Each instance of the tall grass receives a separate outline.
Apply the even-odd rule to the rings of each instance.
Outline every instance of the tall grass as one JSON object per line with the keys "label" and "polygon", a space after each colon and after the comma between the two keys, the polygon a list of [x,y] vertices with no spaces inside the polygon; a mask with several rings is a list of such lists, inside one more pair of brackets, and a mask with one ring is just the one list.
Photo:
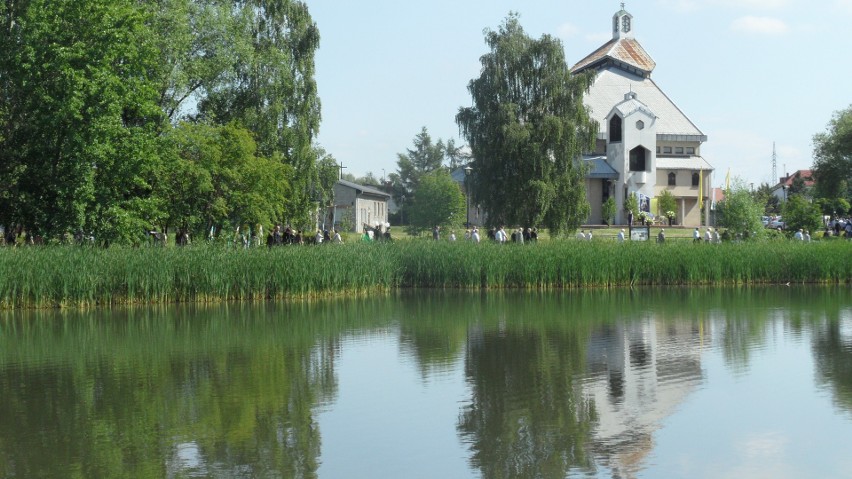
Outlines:
{"label": "tall grass", "polygon": [[805,243],[771,242],[711,245],[676,242],[663,245],[644,243],[553,241],[529,245],[470,244],[415,240],[386,244],[356,244],[248,249],[228,249],[217,246],[198,246],[182,248],[117,248],[37,247],[0,250],[0,308],[83,306],[105,304],[233,301],[288,298],[386,291],[398,288],[521,288],[542,289],[644,285],[714,285],[776,283],[849,283],[852,278],[852,243],[843,241]]}

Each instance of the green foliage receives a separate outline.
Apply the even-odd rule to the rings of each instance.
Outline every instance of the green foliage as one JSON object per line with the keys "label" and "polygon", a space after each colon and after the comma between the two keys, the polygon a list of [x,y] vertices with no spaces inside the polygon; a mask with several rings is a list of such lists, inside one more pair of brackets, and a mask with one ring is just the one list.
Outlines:
{"label": "green foliage", "polygon": [[485,39],[490,51],[481,57],[481,75],[468,83],[474,106],[460,109],[456,119],[472,151],[471,197],[473,202],[483,208],[490,224],[529,225],[543,224],[555,234],[563,230],[573,231],[588,217],[590,209],[585,194],[585,176],[587,167],[577,160],[583,152],[592,150],[598,127],[582,103],[582,97],[592,81],[590,75],[572,76],[565,61],[563,46],[558,39],[545,35],[538,40],[531,39],[523,30],[516,14],[510,14],[497,31],[486,30]]}
{"label": "green foliage", "polygon": [[832,199],[826,198],[817,198],[815,203],[819,208],[823,215],[835,217],[844,217],[850,209],[850,203],[846,200],[842,198],[836,198]]}
{"label": "green foliage", "polygon": [[754,197],[743,182],[739,178],[735,178],[725,196],[724,200],[717,205],[717,222],[720,227],[726,228],[731,234],[752,237],[756,235],[762,235],[765,229],[761,221],[764,207],[755,201]]}
{"label": "green foliage", "polygon": [[672,193],[668,190],[663,190],[658,198],[658,202],[659,214],[664,217],[668,211],[677,211],[677,203],[675,198]]}
{"label": "green foliage", "polygon": [[639,209],[638,200],[635,194],[628,194],[624,200],[624,210],[626,214],[632,212],[635,216]]}
{"label": "green foliage", "polygon": [[724,243],[720,245],[694,244],[690,241],[671,241],[662,246],[649,242],[640,243],[553,241],[540,242],[533,245],[500,245],[492,243],[409,241],[386,243],[363,243],[356,241],[342,245],[237,249],[227,249],[216,245],[181,248],[97,248],[61,247],[0,248],[0,307],[10,308],[132,303],[203,302],[225,300],[255,300],[303,297],[404,287],[425,288],[530,288],[535,289],[645,285],[676,285],[785,283],[789,282],[852,283],[852,256],[848,241],[817,241],[810,243],[783,241],[757,241]]}
{"label": "green foliage", "polygon": [[842,198],[852,201],[852,147],[852,105],[844,110],[835,112],[829,123],[826,131],[815,135],[813,139],[814,147],[814,154],[813,175],[816,181],[817,196],[827,198]]}
{"label": "green foliage", "polygon": [[[320,122],[320,106],[315,79],[314,55],[319,45],[319,31],[303,2],[294,0],[245,0],[229,6],[232,30],[216,32],[233,45],[234,59],[212,85],[204,85],[205,96],[198,102],[199,118],[222,124],[236,122],[252,132],[260,155],[286,164],[292,170],[289,200],[285,206],[285,216],[294,224],[309,224],[316,210],[317,202],[316,151],[313,144]],[[219,2],[208,0],[214,5]]]}
{"label": "green foliage", "polygon": [[752,197],[757,204],[763,207],[763,215],[777,215],[781,213],[781,204],[779,198],[772,193],[772,189],[770,185],[766,183],[761,183],[757,189],[752,192]]}
{"label": "green foliage", "polygon": [[784,204],[783,213],[783,218],[785,223],[786,229],[793,231],[800,229],[812,232],[820,231],[823,227],[821,211],[817,205],[800,195],[795,195],[788,198]]}
{"label": "green foliage", "polygon": [[156,104],[156,90],[148,75],[155,67],[158,58],[146,30],[146,18],[130,0],[95,0],[88,2],[69,0],[34,0],[29,2],[5,3],[1,13],[0,50],[4,52],[0,61],[0,152],[0,223],[19,224],[37,234],[54,236],[83,227],[93,230],[100,240],[110,242],[122,234],[114,229],[125,217],[131,225],[139,216],[134,198],[145,194],[148,188],[143,179],[145,153],[160,124],[161,113]]}
{"label": "green foliage", "polygon": [[[320,153],[313,143],[320,119],[313,60],[320,36],[304,2],[289,0],[254,0],[233,3],[216,0],[112,1],[34,0],[0,4],[0,51],[9,53],[0,57],[0,224],[19,225],[28,231],[55,238],[80,228],[94,234],[100,243],[138,243],[141,232],[155,225],[198,225],[208,221],[248,222],[290,219],[294,224],[310,222],[318,204],[328,199],[329,189],[316,160]],[[197,152],[175,150],[175,137],[191,138],[204,148]],[[181,120],[200,123],[197,135],[186,135]],[[215,140],[204,139],[203,128],[222,127]],[[228,195],[216,189],[223,184],[228,186]],[[202,158],[197,155],[213,152],[214,158]],[[206,193],[215,198],[204,202]]]}
{"label": "green foliage", "polygon": [[617,208],[614,197],[610,196],[602,205],[602,214],[603,220],[608,226],[614,223]]}
{"label": "green foliage", "polygon": [[421,177],[415,193],[417,200],[410,210],[410,231],[414,234],[418,234],[424,230],[430,229],[436,225],[444,227],[455,227],[461,225],[465,220],[465,198],[458,185],[446,171],[440,169]]}
{"label": "green foliage", "polygon": [[163,202],[163,214],[160,225],[164,229],[175,227],[192,231],[207,230],[212,226],[229,231],[241,225],[271,224],[283,215],[283,208],[287,200],[287,169],[281,163],[257,156],[256,146],[249,131],[232,125],[218,126],[183,123],[171,131],[168,137],[171,147],[171,154],[163,158],[157,173],[155,196]]}
{"label": "green foliage", "polygon": [[434,143],[425,126],[414,138],[414,149],[407,149],[406,153],[399,153],[397,162],[399,179],[405,191],[411,194],[417,189],[420,180],[423,176],[439,169],[442,165],[444,157],[444,144],[439,140],[437,144]]}

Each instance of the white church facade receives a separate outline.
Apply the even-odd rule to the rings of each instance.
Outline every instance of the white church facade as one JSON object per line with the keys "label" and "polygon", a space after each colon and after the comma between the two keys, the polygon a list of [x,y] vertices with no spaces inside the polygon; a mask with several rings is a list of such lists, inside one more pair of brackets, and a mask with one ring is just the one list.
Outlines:
{"label": "white church facade", "polygon": [[615,224],[625,224],[628,218],[623,206],[627,195],[636,195],[641,209],[655,215],[666,214],[657,209],[657,198],[665,191],[669,191],[677,201],[676,224],[698,226],[709,221],[708,193],[714,168],[701,156],[701,146],[708,138],[698,128],[657,85],[650,77],[656,64],[634,37],[632,15],[623,8],[613,16],[613,38],[572,67],[572,74],[591,72],[595,80],[584,98],[584,103],[600,126],[595,151],[583,157],[592,166],[586,180],[587,198],[591,207],[590,224],[603,224],[602,205],[609,197],[614,197],[617,208]]}

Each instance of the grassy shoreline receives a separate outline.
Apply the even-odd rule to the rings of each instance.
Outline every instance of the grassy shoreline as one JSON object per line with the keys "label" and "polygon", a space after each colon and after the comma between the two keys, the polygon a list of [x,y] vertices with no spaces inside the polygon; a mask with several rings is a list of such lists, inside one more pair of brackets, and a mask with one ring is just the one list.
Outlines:
{"label": "grassy shoreline", "polygon": [[0,309],[92,306],[118,304],[273,300],[361,294],[407,288],[497,289],[501,288],[546,289],[656,285],[735,285],[805,283],[846,284],[852,282],[852,243],[845,241],[804,242],[774,241],[729,244],[651,243],[555,240],[532,245],[451,243],[414,240],[389,243],[278,247],[243,250],[209,246],[178,248],[117,248],[103,249],[68,247],[0,248]]}

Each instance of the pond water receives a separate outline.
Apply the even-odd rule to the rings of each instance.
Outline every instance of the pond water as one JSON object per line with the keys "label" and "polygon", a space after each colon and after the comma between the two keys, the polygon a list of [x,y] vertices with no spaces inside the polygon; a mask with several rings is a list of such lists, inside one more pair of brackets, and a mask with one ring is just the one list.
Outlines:
{"label": "pond water", "polygon": [[551,292],[407,292],[378,299],[350,299],[291,304],[141,307],[81,312],[0,312],[0,477],[34,477],[535,478],[589,477],[594,478],[852,478],[852,291],[847,287],[774,287],[751,289],[684,289]]}

